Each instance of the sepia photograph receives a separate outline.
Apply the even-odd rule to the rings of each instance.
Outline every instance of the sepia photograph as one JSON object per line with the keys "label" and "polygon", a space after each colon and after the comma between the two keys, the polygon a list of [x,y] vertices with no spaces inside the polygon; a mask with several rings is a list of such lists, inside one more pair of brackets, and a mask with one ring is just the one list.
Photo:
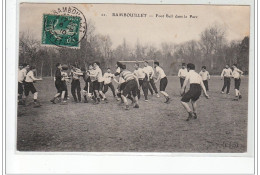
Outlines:
{"label": "sepia photograph", "polygon": [[123,152],[182,153],[247,153],[248,125],[249,59],[250,44],[250,5],[190,5],[138,4],[34,3],[24,2],[19,4],[18,24],[17,77],[18,84],[15,92],[17,101],[16,136],[16,149],[20,152]]}

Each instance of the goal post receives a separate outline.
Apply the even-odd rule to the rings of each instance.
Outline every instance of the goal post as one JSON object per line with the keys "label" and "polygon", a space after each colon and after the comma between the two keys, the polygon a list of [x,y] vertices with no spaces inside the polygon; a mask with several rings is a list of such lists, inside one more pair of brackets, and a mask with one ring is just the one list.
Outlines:
{"label": "goal post", "polygon": [[[130,60],[132,61],[125,60],[127,61],[123,60],[118,62],[125,64],[127,69],[131,71],[135,70],[134,69],[134,64],[137,63],[145,63],[143,62],[147,61],[150,66],[152,66],[153,69],[154,67],[154,60],[139,60],[134,61]],[[142,65],[139,66],[144,67]]]}

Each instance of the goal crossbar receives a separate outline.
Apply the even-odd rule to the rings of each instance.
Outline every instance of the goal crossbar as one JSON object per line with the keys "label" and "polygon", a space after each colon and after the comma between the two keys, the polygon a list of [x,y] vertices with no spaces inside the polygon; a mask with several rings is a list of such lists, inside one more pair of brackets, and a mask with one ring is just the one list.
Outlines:
{"label": "goal crossbar", "polygon": [[152,63],[152,67],[154,67],[154,60],[144,60],[140,61],[136,60],[137,61],[120,61],[118,62],[125,63],[144,63],[145,61],[150,62]]}
{"label": "goal crossbar", "polygon": [[149,60],[137,61],[139,60],[135,61],[122,61],[124,60],[118,62],[131,63],[137,63],[135,62],[142,63],[146,61],[149,62],[154,62],[154,60]]}

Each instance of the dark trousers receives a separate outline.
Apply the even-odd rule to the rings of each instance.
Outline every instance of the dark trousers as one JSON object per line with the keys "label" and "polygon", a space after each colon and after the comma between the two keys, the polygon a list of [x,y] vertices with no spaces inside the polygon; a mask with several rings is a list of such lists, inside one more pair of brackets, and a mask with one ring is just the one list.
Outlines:
{"label": "dark trousers", "polygon": [[[75,102],[81,101],[81,92],[80,81],[78,80],[73,79],[71,85],[71,92]],[[77,91],[77,95],[76,97],[76,93]]]}
{"label": "dark trousers", "polygon": [[209,90],[208,85],[208,80],[203,80],[203,83],[206,89],[207,92]]}
{"label": "dark trousers", "polygon": [[148,88],[151,94],[153,95],[153,93],[154,93],[150,83],[148,81]]}
{"label": "dark trousers", "polygon": [[108,86],[110,88],[112,92],[114,97],[116,96],[115,93],[115,89],[111,81],[109,84],[105,84],[104,87],[103,93],[105,94],[108,90]]}
{"label": "dark trousers", "polygon": [[150,81],[149,81],[152,87],[152,88],[157,95],[158,91],[154,82],[153,78],[151,78]]}
{"label": "dark trousers", "polygon": [[[148,91],[149,81],[148,83],[147,79],[142,79],[144,80],[139,79],[139,82],[140,88],[141,86],[144,93],[145,100],[148,100],[147,95],[148,97]],[[140,98],[141,94],[140,96],[141,91],[139,88],[137,92],[138,99],[140,99]]]}
{"label": "dark trousers", "polygon": [[185,79],[184,78],[180,78],[180,81],[181,87],[182,89]]}
{"label": "dark trousers", "polygon": [[224,84],[222,89],[223,93],[225,89],[227,86],[227,90],[226,93],[229,93],[230,87],[231,78],[225,77],[224,78]]}

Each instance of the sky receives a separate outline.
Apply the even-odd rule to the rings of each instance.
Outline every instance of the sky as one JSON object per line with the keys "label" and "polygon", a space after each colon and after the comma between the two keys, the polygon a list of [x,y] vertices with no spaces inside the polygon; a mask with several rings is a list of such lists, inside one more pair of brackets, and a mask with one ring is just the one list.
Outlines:
{"label": "sky", "polygon": [[[50,4],[28,3],[20,3],[19,30],[21,32],[30,32],[36,39],[41,40],[42,28],[42,21],[43,14],[51,14],[53,10],[63,7],[75,6],[83,13],[87,21],[90,20],[95,23],[96,32],[105,35],[109,35],[113,43],[112,47],[114,48],[123,42],[124,37],[130,45],[134,45],[138,41],[142,44],[150,44],[157,45],[163,42],[182,43],[191,40],[199,40],[201,32],[210,26],[217,24],[226,30],[226,37],[228,41],[235,40],[240,40],[249,35],[250,27],[250,6],[227,6],[205,5],[153,5],[107,4]],[[147,14],[146,18],[142,17],[118,17],[112,16],[112,13],[124,13]],[[188,18],[175,18],[176,15],[181,16],[186,15]],[[166,15],[173,16],[173,18],[167,18]],[[196,18],[190,18],[190,15],[198,17]],[[101,15],[105,13],[105,17]],[[165,17],[155,17],[157,16],[163,16]]]}

